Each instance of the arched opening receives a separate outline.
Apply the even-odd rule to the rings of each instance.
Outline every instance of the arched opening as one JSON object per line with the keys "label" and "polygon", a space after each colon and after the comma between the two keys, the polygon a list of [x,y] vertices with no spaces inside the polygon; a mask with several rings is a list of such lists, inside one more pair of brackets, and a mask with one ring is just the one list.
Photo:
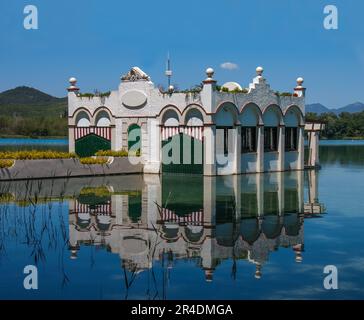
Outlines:
{"label": "arched opening", "polygon": [[290,108],[286,113],[284,117],[285,127],[285,151],[297,151],[298,149],[298,140],[299,134],[298,129],[300,121],[300,116],[298,112],[295,108]]}
{"label": "arched opening", "polygon": [[79,127],[89,127],[90,125],[90,118],[86,111],[82,111],[78,113],[76,117],[76,126]]}
{"label": "arched opening", "polygon": [[134,155],[140,155],[141,151],[141,129],[139,125],[137,124],[133,124],[128,127],[128,148],[129,154]]}
{"label": "arched opening", "polygon": [[216,125],[216,137],[215,142],[216,162],[217,166],[218,174],[228,174],[232,173],[232,165],[234,161],[235,154],[236,132],[234,126],[237,120],[237,114],[238,114],[236,106],[233,103],[227,102],[220,105],[216,113],[213,117],[213,120]]}
{"label": "arched opening", "polygon": [[169,109],[165,111],[162,118],[162,122],[164,126],[169,127],[175,127],[179,126],[179,117],[176,111],[172,109]]}
{"label": "arched opening", "polygon": [[86,111],[82,111],[77,114],[76,118],[75,139],[75,151],[79,157],[87,157],[95,155],[95,153],[101,150],[111,150],[111,135],[110,120],[108,115],[106,112],[102,111],[98,114],[97,118],[100,123],[106,123],[107,120],[109,124],[107,128],[98,126],[91,126],[90,117]]}
{"label": "arched opening", "polygon": [[264,113],[263,117],[264,125],[264,151],[267,152],[274,152],[278,151],[278,140],[279,136],[278,135],[279,133],[278,128],[280,124],[280,117],[279,113],[274,106],[273,107],[269,107]]}
{"label": "arched opening", "polygon": [[109,127],[111,125],[111,121],[108,113],[104,110],[98,112],[96,116],[96,126],[99,127]]}
{"label": "arched opening", "polygon": [[241,153],[251,153],[257,151],[257,135],[259,120],[259,116],[258,107],[253,104],[248,104],[243,110],[239,117],[240,122],[242,127],[241,130]]}

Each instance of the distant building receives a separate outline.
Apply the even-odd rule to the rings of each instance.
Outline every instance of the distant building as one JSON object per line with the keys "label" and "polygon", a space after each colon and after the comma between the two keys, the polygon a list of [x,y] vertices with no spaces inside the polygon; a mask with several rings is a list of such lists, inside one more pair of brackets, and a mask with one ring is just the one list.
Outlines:
{"label": "distant building", "polygon": [[145,173],[177,172],[198,173],[209,176],[259,172],[268,172],[304,169],[304,134],[305,90],[302,77],[297,79],[297,85],[292,93],[280,93],[272,91],[263,76],[263,67],[256,68],[257,75],[245,90],[237,83],[229,82],[219,88],[213,78],[214,72],[210,67],[206,71],[207,77],[200,87],[187,91],[176,91],[171,84],[165,92],[154,85],[149,76],[138,67],[134,67],[122,77],[118,90],[105,94],[98,93],[94,95],[80,94],[75,77],[71,78],[68,97],[69,150],[83,156],[93,155],[96,151],[105,149],[118,150],[123,149],[140,153],[140,159],[143,163]]}

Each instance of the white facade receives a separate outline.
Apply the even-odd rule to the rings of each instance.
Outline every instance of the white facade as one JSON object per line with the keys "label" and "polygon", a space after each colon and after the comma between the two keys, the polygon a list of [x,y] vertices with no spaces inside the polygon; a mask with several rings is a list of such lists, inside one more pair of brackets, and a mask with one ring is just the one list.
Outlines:
{"label": "white facade", "polygon": [[[272,91],[262,75],[262,68],[257,68],[257,75],[247,89],[226,92],[227,90],[221,91],[213,77],[213,69],[206,70],[208,77],[204,80],[200,91],[176,92],[171,86],[166,93],[155,86],[148,75],[135,66],[122,79],[118,89],[105,96],[96,95],[86,97],[80,94],[74,78],[70,79],[71,85],[68,89],[69,139],[69,150],[74,153],[77,141],[91,134],[101,137],[109,142],[112,150],[128,149],[129,129],[131,125],[140,127],[140,156],[138,160],[144,162],[144,173],[162,173],[163,164],[170,153],[163,151],[163,141],[173,141],[174,137],[182,134],[202,144],[202,160],[195,155],[194,161],[201,161],[202,174],[209,176],[259,172],[268,172],[304,169],[304,122],[305,88],[302,87],[303,78],[297,79],[297,85],[291,95],[286,94],[282,95]],[[171,158],[177,154],[173,150]],[[183,151],[183,160],[187,152]],[[291,146],[286,146],[288,140]]]}

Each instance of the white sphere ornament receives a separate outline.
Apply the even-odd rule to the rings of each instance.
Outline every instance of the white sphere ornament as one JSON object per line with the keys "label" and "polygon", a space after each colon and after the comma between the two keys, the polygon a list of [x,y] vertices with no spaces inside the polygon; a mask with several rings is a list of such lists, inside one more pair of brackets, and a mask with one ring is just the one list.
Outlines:
{"label": "white sphere ornament", "polygon": [[264,70],[263,67],[259,66],[256,68],[256,73],[260,76],[261,76]]}
{"label": "white sphere ornament", "polygon": [[74,77],[72,77],[69,79],[69,83],[71,84],[75,84],[77,81],[78,80]]}
{"label": "white sphere ornament", "polygon": [[168,88],[168,92],[172,93],[174,90],[174,86],[172,85],[171,84]]}
{"label": "white sphere ornament", "polygon": [[298,85],[301,86],[303,84],[304,80],[302,77],[298,77],[300,78],[296,78],[298,79],[296,80]]}
{"label": "white sphere ornament", "polygon": [[206,69],[206,73],[209,78],[213,78],[212,77],[214,74],[214,69],[210,67]]}

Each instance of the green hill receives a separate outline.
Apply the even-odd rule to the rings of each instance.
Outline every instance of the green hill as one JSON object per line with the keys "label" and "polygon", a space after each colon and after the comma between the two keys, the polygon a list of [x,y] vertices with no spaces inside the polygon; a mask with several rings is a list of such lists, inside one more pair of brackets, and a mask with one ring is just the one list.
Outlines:
{"label": "green hill", "polygon": [[65,136],[67,135],[67,98],[60,98],[54,97],[31,87],[22,86],[0,93],[0,136]]}

